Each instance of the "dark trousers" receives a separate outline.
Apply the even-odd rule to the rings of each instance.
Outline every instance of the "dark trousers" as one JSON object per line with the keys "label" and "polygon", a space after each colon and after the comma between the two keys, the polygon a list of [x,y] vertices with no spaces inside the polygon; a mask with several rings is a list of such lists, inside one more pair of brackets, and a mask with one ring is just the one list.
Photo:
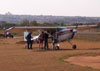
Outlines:
{"label": "dark trousers", "polygon": [[32,49],[32,41],[27,41],[27,47],[28,49]]}
{"label": "dark trousers", "polygon": [[48,40],[45,40],[44,43],[44,48],[47,49],[48,49]]}

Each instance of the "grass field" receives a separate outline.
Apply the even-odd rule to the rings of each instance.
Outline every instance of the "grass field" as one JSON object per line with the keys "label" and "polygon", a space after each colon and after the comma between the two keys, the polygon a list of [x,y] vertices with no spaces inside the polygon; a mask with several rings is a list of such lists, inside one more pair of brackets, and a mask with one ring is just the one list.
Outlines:
{"label": "grass field", "polygon": [[78,40],[82,40],[95,42],[99,42],[100,40],[100,32],[79,32],[75,35],[75,39]]}
{"label": "grass field", "polygon": [[37,44],[33,44],[33,49],[31,50],[25,49],[26,44],[18,44],[17,42],[21,41],[24,39],[22,38],[17,38],[11,39],[7,38],[9,39],[1,38],[0,41],[0,71],[100,71],[99,69],[92,68],[88,66],[81,66],[69,63],[70,62],[65,62],[64,59],[66,59],[70,57],[77,56],[96,56],[100,55],[100,34],[96,32],[97,33],[93,32],[91,36],[91,32],[87,33],[86,31],[82,33],[80,32],[77,33],[74,40],[73,39],[72,43],[77,45],[77,49],[75,50],[73,50],[71,45],[70,45],[66,42],[60,43],[60,50],[55,51],[53,50],[52,49],[50,44],[50,50],[47,50],[47,51],[39,49]]}
{"label": "grass field", "polygon": [[71,46],[66,42],[61,43],[60,47],[61,49],[57,51],[52,50],[52,49],[51,47],[49,51],[41,50],[39,49],[37,44],[33,44],[33,48],[34,49],[30,50],[25,49],[25,44],[16,44],[16,42],[18,42],[24,39],[0,39],[0,62],[1,60],[0,65],[0,70],[3,71],[100,71],[100,70],[89,67],[84,66],[84,67],[77,65],[71,64],[67,62],[64,62],[64,58],[65,59],[69,57],[83,55],[90,55],[88,56],[100,55],[100,43],[98,42],[91,42],[79,40],[73,40],[73,43],[77,44],[77,50],[72,50]]}

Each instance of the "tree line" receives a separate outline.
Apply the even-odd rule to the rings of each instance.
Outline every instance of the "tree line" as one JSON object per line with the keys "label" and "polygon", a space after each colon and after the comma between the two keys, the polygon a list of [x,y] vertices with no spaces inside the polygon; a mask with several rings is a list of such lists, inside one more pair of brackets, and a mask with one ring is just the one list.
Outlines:
{"label": "tree line", "polygon": [[32,20],[34,21],[24,20],[19,24],[9,23],[8,23],[4,21],[1,21],[0,24],[0,29],[4,29],[15,26],[69,26],[82,25],[90,25],[97,24],[97,28],[100,28],[100,22],[98,23],[76,23],[70,24],[66,24],[63,22],[59,24],[55,22],[53,23],[46,22],[42,24],[38,23],[39,22]]}
{"label": "tree line", "polygon": [[61,24],[59,24],[55,22],[56,23],[52,23],[46,22],[42,24],[36,22],[38,21],[33,21],[35,20],[31,21],[27,20],[23,20],[20,24],[8,23],[4,21],[2,22],[1,20],[0,25],[0,29],[2,29],[16,26],[65,26],[67,25],[62,22]]}

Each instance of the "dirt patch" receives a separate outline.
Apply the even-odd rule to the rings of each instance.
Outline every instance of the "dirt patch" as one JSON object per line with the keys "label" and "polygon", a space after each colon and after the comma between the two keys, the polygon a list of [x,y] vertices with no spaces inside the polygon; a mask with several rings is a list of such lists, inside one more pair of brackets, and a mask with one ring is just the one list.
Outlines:
{"label": "dirt patch", "polygon": [[90,67],[100,69],[100,56],[94,56],[96,57],[88,56],[77,56],[73,57],[70,57],[70,58],[63,60],[69,62],[72,64],[76,64],[77,65]]}

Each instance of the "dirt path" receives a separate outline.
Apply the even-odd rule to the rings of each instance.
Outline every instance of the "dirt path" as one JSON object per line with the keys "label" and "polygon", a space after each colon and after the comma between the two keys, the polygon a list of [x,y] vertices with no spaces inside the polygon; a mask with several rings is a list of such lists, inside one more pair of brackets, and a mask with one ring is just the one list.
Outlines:
{"label": "dirt path", "polygon": [[72,64],[74,64],[78,65],[91,67],[95,68],[100,69],[100,56],[94,56],[96,57],[88,56],[74,56],[76,57],[71,57],[67,59],[63,60],[69,62]]}

